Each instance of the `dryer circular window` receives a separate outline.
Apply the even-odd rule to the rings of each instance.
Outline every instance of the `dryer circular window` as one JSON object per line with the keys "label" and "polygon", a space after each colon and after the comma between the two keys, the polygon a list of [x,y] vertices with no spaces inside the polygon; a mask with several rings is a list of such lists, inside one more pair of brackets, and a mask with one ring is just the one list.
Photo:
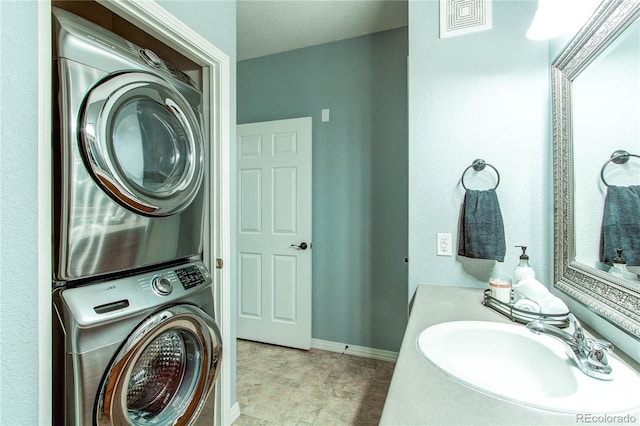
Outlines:
{"label": "dryer circular window", "polygon": [[134,330],[116,354],[106,372],[100,387],[95,409],[95,422],[99,425],[129,424],[134,425],[188,425],[197,417],[215,383],[221,355],[221,341],[218,329],[214,321],[198,307],[184,304],[166,308],[149,317]]}
{"label": "dryer circular window", "polygon": [[124,72],[107,77],[91,89],[84,102],[79,123],[81,149],[86,164],[97,183],[119,204],[136,213],[149,216],[166,216],[178,213],[185,209],[197,195],[204,176],[204,144],[199,120],[185,98],[170,84],[162,78],[148,72]]}

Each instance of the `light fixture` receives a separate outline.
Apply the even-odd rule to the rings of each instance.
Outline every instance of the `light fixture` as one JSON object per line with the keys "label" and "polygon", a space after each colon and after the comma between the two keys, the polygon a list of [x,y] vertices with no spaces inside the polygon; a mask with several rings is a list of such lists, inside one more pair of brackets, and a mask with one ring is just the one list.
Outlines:
{"label": "light fixture", "polygon": [[534,17],[531,25],[526,34],[526,37],[531,40],[543,40],[552,38],[567,34],[573,34],[582,26],[593,13],[596,8],[600,3],[600,0],[538,0],[538,8]]}

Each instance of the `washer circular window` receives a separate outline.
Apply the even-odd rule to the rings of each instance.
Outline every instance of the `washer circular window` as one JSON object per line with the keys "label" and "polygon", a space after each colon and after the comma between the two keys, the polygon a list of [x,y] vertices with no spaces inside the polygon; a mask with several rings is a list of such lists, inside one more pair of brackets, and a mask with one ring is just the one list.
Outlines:
{"label": "washer circular window", "polygon": [[186,99],[165,80],[155,75],[143,72],[131,72],[110,76],[91,90],[85,101],[80,126],[81,146],[87,165],[97,182],[116,202],[137,213],[152,216],[165,216],[178,213],[186,208],[197,195],[203,179],[204,169],[204,144],[199,120]]}
{"label": "washer circular window", "polygon": [[197,418],[215,382],[217,376],[221,354],[221,341],[217,327],[211,318],[197,307],[188,305],[178,305],[158,312],[140,324],[116,354],[103,379],[96,404],[95,418],[98,425],[113,425],[124,424],[140,426],[147,425],[188,425]]}
{"label": "washer circular window", "polygon": [[[172,330],[166,332],[155,338],[141,354],[131,372],[127,389],[127,413],[130,419],[135,423],[138,419],[157,418],[159,414],[167,411],[171,412],[176,410],[166,410],[175,396],[187,401],[192,396],[195,383],[193,379],[193,373],[198,371],[201,361],[196,352],[197,346],[193,336]],[[191,357],[196,360],[194,367],[187,372],[186,363],[186,357]],[[184,380],[189,384],[181,389],[180,385]]]}

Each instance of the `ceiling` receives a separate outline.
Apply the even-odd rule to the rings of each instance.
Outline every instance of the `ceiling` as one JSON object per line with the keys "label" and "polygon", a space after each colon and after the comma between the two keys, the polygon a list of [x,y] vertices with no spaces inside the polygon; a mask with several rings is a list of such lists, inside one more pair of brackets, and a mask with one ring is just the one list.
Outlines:
{"label": "ceiling", "polygon": [[237,0],[237,59],[242,60],[374,33],[407,25],[407,0]]}

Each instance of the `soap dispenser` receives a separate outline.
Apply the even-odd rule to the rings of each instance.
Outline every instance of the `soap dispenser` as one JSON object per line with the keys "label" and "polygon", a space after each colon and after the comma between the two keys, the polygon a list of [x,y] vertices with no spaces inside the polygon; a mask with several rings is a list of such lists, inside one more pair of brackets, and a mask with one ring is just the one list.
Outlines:
{"label": "soap dispenser", "polygon": [[529,257],[526,253],[527,246],[515,246],[521,248],[522,252],[519,263],[515,268],[513,274],[513,283],[515,284],[522,279],[528,276],[535,278],[535,272],[529,263]]}
{"label": "soap dispenser", "polygon": [[623,249],[616,249],[617,255],[613,261],[613,265],[609,271],[611,274],[620,278],[627,278],[624,276],[627,271],[626,264],[626,260],[622,256]]}

